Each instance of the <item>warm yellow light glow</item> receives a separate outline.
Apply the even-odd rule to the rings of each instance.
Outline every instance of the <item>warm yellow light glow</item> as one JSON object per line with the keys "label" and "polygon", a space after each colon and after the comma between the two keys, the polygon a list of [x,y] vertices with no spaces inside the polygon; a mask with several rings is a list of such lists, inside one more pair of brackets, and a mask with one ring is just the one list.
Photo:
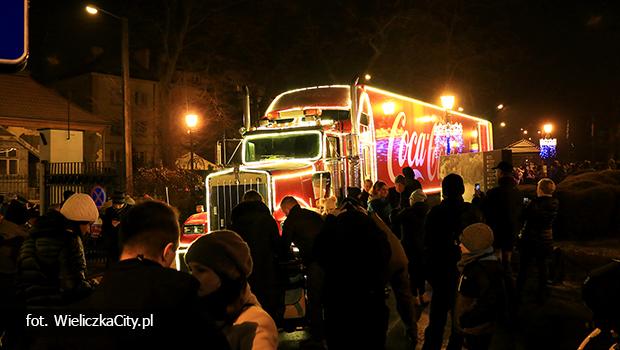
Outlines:
{"label": "warm yellow light glow", "polygon": [[503,104],[499,104],[496,108],[499,110],[501,110],[505,107],[504,106]]}
{"label": "warm yellow light glow", "polygon": [[506,123],[505,122],[501,122],[500,125],[502,127],[506,127]]}
{"label": "warm yellow light glow", "polygon": [[548,123],[543,126],[543,129],[546,134],[550,134],[551,133],[553,129],[553,125],[549,123]]}
{"label": "warm yellow light glow", "polygon": [[441,103],[443,108],[446,109],[450,110],[454,107],[455,101],[455,97],[451,95],[443,95],[445,96],[441,96]]}
{"label": "warm yellow light glow", "polygon": [[523,130],[523,134],[526,135],[528,134],[528,131],[527,130]]}
{"label": "warm yellow light glow", "polygon": [[386,102],[382,104],[383,113],[386,115],[390,115],[394,114],[395,110],[395,106],[394,102]]}
{"label": "warm yellow light glow", "polygon": [[477,130],[472,130],[470,134],[471,137],[474,138],[478,138],[478,134],[479,135]]}
{"label": "warm yellow light glow", "polygon": [[372,76],[369,74],[365,74],[365,77],[364,77],[366,81],[367,81],[371,80]]}
{"label": "warm yellow light glow", "polygon": [[198,122],[198,116],[195,114],[188,114],[185,116],[185,120],[186,124],[189,128],[195,128]]}
{"label": "warm yellow light glow", "polygon": [[458,111],[461,112],[465,111],[464,110],[463,107],[458,107]]}
{"label": "warm yellow light glow", "polygon": [[85,9],[88,13],[92,15],[96,15],[98,13],[98,9],[95,7],[91,5],[87,5],[85,8]]}
{"label": "warm yellow light glow", "polygon": [[479,148],[478,144],[472,144],[470,148],[472,152],[473,151],[478,151],[479,149]]}

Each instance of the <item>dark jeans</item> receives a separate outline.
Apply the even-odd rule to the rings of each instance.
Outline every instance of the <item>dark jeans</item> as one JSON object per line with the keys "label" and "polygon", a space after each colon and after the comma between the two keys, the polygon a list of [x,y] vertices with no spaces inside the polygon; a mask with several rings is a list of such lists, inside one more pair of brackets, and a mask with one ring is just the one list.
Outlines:
{"label": "dark jeans", "polygon": [[323,305],[322,298],[323,290],[324,272],[317,262],[312,262],[307,265],[307,289],[308,303],[307,308],[310,336],[316,340],[322,340],[324,336]]}
{"label": "dark jeans", "polygon": [[534,262],[537,268],[538,275],[537,292],[537,298],[540,300],[544,299],[547,288],[547,268],[546,263],[549,256],[551,255],[553,248],[550,242],[524,241],[519,243],[520,265],[517,280],[517,290],[519,297],[522,297],[524,287],[528,277],[529,266]]}
{"label": "dark jeans", "polygon": [[385,297],[383,293],[378,293],[374,296],[361,298],[358,291],[351,290],[350,294],[346,294],[330,297],[326,304],[325,311],[325,325],[327,345],[330,350],[348,349],[368,349],[379,350],[385,348],[386,336],[388,326],[389,310],[385,304]]}
{"label": "dark jeans", "polygon": [[[452,313],[455,300],[458,274],[455,266],[453,270],[449,269],[439,270],[431,272],[431,277],[429,281],[432,288],[432,297],[430,305],[429,323],[425,331],[425,340],[423,346],[423,350],[440,350],[442,346],[444,329],[447,321],[448,312]],[[461,349],[462,343],[462,338],[452,326],[449,342],[447,349]]]}

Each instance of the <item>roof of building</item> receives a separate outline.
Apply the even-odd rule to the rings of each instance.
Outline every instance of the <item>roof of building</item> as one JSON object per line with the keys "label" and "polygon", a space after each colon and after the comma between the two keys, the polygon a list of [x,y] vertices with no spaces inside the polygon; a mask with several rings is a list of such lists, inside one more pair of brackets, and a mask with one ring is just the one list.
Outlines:
{"label": "roof of building", "polygon": [[534,143],[530,141],[525,139],[522,139],[518,141],[513,143],[506,147],[506,148],[511,150],[514,153],[538,153],[541,151],[540,150]]}
{"label": "roof of building", "polygon": [[37,82],[26,73],[18,74],[0,74],[0,117],[9,118],[13,118],[36,119],[54,121],[66,121],[90,124],[109,124],[109,122],[102,117],[87,111],[79,107],[73,103],[69,104],[68,100],[63,97],[53,89],[46,87]]}

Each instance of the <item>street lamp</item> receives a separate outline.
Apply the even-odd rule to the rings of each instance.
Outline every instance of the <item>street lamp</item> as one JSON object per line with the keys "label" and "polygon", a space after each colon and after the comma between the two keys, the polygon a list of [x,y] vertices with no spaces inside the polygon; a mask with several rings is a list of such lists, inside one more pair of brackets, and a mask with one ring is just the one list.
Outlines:
{"label": "street lamp", "polygon": [[503,127],[501,128],[506,127],[506,123],[505,122],[501,122],[500,125],[500,127]]}
{"label": "street lamp", "polygon": [[546,135],[552,134],[551,133],[553,129],[553,125],[549,123],[545,124],[544,123],[543,129]]}
{"label": "street lamp", "polygon": [[526,135],[528,134],[528,131],[527,130],[523,130],[523,134]]}
{"label": "street lamp", "polygon": [[121,49],[122,79],[123,107],[124,139],[124,146],[125,160],[124,158],[126,185],[126,192],[133,195],[133,171],[132,148],[132,125],[130,99],[129,76],[129,43],[128,18],[119,16],[93,5],[86,5],[85,10],[92,15],[96,15],[100,12],[121,21],[122,29]]}
{"label": "street lamp", "polygon": [[450,134],[449,111],[450,109],[451,111],[455,104],[455,97],[452,95],[444,95],[440,97],[440,99],[443,107],[445,111],[445,115],[446,127],[445,129],[447,134],[446,137],[446,154],[449,155],[451,150],[450,149]]}
{"label": "street lamp", "polygon": [[370,81],[372,77],[370,74],[365,74],[365,75],[364,77],[366,81]]}
{"label": "street lamp", "polygon": [[186,114],[185,119],[186,126],[188,127],[189,136],[190,142],[190,168],[193,172],[194,168],[194,157],[193,138],[192,133],[193,129],[197,126],[198,122],[198,116],[195,114]]}

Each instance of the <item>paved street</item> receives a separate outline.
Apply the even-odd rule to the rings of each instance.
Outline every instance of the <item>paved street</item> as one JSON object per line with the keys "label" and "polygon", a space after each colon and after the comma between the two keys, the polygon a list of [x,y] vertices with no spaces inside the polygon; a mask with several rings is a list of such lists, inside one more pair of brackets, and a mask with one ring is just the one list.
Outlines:
{"label": "paved street", "polygon": [[[527,298],[519,311],[517,324],[510,332],[505,328],[499,329],[492,343],[492,349],[512,350],[531,349],[553,349],[557,350],[570,349],[576,349],[581,341],[589,332],[586,328],[586,324],[590,316],[590,312],[580,301],[580,295],[579,284],[568,284],[552,287],[550,299],[542,306],[531,303]],[[410,345],[404,334],[404,329],[395,310],[395,302],[393,296],[389,301],[390,311],[390,320],[386,348],[390,350],[403,349],[411,349]],[[292,333],[282,333],[280,337],[280,349],[306,349],[306,347],[300,347],[299,343],[308,336],[303,332],[296,332]],[[420,318],[419,323],[419,335],[420,343],[415,349],[420,349],[423,341],[423,331],[428,323],[428,308],[426,308]],[[447,327],[445,340],[447,339]]]}

